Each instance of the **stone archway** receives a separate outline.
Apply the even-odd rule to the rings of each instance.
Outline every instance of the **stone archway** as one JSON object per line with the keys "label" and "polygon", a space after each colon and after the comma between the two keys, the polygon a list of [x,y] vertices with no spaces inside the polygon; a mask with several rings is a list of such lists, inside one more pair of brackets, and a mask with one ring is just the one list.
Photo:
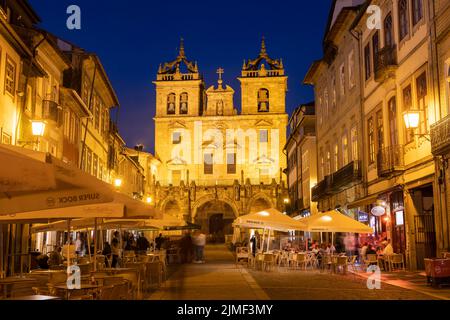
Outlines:
{"label": "stone archway", "polygon": [[203,231],[207,233],[213,242],[224,242],[225,238],[225,235],[229,235],[233,233],[232,223],[239,214],[238,208],[231,199],[218,199],[214,196],[206,195],[198,200],[193,207],[193,215],[194,223],[200,225]]}
{"label": "stone archway", "polygon": [[175,198],[171,197],[168,197],[170,198],[166,198],[160,205],[159,208],[164,214],[168,214],[175,217],[182,218],[183,218],[182,206],[180,204]]}
{"label": "stone archway", "polygon": [[246,213],[252,213],[261,211],[265,209],[271,208],[275,207],[274,206],[271,200],[266,194],[260,193],[261,194],[257,194],[254,196],[252,198],[249,202]]}

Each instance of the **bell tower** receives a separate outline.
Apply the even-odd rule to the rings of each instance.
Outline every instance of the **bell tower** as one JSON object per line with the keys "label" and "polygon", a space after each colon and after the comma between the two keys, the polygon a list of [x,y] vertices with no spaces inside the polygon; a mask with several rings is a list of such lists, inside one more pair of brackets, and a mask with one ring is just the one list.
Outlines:
{"label": "bell tower", "polygon": [[199,72],[197,62],[188,61],[185,52],[183,39],[181,38],[178,56],[173,61],[160,64],[157,75],[157,79],[153,82],[156,87],[156,118],[176,117],[197,116],[202,115],[203,105],[203,93],[204,85],[203,80]]}
{"label": "bell tower", "polygon": [[241,84],[241,92],[242,98],[241,105],[242,109],[241,114],[245,115],[264,114],[285,114],[285,100],[287,88],[287,77],[284,70],[282,59],[271,59],[267,53],[264,36],[261,42],[261,47],[260,52],[257,58],[252,60],[244,60],[241,75],[238,79]]}

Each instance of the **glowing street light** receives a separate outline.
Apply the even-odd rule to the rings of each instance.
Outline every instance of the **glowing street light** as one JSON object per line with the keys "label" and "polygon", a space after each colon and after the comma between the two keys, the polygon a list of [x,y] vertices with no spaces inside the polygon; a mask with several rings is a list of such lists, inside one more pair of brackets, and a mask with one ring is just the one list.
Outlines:
{"label": "glowing street light", "polygon": [[117,177],[114,181],[114,185],[116,188],[120,188],[122,184],[122,179],[118,178]]}
{"label": "glowing street light", "polygon": [[146,200],[147,203],[150,204],[152,203],[152,198],[151,197],[147,197]]}
{"label": "glowing street light", "polygon": [[283,204],[289,204],[290,201],[289,198],[284,198],[283,202],[285,203]]}
{"label": "glowing street light", "polygon": [[405,125],[407,129],[415,129],[419,127],[420,116],[420,112],[417,110],[407,110],[409,111],[405,111],[403,114]]}
{"label": "glowing street light", "polygon": [[45,122],[37,120],[33,120],[31,121],[32,129],[32,135],[38,137],[43,137],[45,132],[45,128],[46,126]]}

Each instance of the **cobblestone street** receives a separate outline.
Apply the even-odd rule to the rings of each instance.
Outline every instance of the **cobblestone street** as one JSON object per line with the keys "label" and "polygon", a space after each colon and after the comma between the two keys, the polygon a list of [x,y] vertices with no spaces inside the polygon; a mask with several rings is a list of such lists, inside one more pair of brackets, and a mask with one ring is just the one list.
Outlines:
{"label": "cobblestone street", "polygon": [[223,245],[208,245],[205,250],[206,264],[186,264],[179,267],[171,275],[163,287],[150,296],[150,300],[179,300],[196,299],[217,300],[221,299],[238,300],[272,299],[279,300],[419,300],[450,299],[450,289],[433,289],[427,286],[425,277],[417,274],[409,273],[382,275],[381,289],[368,290],[366,276],[349,273],[345,275],[336,275],[325,272],[290,270],[283,268],[269,272],[261,271],[256,271],[241,264],[235,265],[233,254]]}

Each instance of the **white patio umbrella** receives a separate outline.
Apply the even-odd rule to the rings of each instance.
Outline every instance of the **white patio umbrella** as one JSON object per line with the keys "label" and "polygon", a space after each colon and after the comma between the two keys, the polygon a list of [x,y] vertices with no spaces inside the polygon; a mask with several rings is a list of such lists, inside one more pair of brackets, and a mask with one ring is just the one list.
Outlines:
{"label": "white patio umbrella", "polygon": [[338,232],[357,233],[361,233],[365,234],[375,232],[372,228],[343,214],[336,210],[332,210],[318,214],[307,217],[298,221],[305,223],[306,227],[305,231],[314,232],[321,232],[321,236],[323,232],[332,232],[332,242],[334,242],[334,233]]}
{"label": "white patio umbrella", "polygon": [[268,236],[267,251],[269,248],[270,240],[270,236],[273,231],[280,231],[284,232],[293,231],[304,231],[307,226],[298,220],[296,220],[287,215],[282,213],[274,208],[270,208],[264,210],[239,217],[233,222],[233,227],[248,228],[263,229],[263,238],[261,244],[264,245],[265,231],[268,230]]}

